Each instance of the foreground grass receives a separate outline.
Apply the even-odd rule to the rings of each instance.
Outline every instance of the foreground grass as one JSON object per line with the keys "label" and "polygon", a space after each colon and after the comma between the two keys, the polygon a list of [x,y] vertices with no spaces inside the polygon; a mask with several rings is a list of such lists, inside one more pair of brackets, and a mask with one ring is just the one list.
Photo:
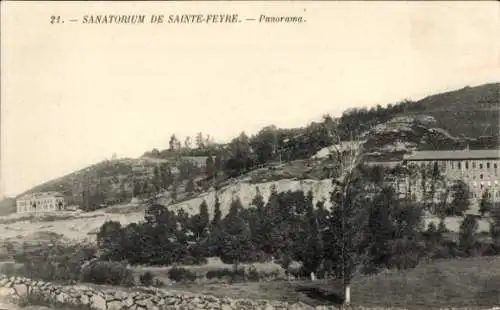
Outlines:
{"label": "foreground grass", "polygon": [[[474,309],[493,307],[500,304],[500,257],[481,257],[477,258],[446,260],[423,264],[412,270],[404,271],[388,271],[372,276],[361,276],[352,282],[352,299],[355,304],[367,307],[397,307],[411,309],[435,309],[455,307],[464,307]],[[339,281],[329,281],[319,280],[314,282],[306,281],[279,281],[227,284],[215,283],[185,284],[174,284],[172,288],[204,294],[237,298],[247,298],[279,300],[294,302],[300,301],[312,305],[339,304],[342,300],[342,289]]]}
{"label": "foreground grass", "polygon": [[[355,279],[352,284],[352,300],[354,304],[369,308],[373,307],[419,309],[465,308],[472,309],[485,309],[500,305],[500,257],[480,257],[476,258],[445,260],[421,264],[415,269],[403,271],[391,270],[372,276],[361,276]],[[203,281],[196,283],[179,283],[167,284],[164,288],[169,290],[184,291],[221,297],[276,300],[291,302],[301,302],[311,305],[337,305],[342,302],[342,289],[339,280],[296,281],[275,280],[269,281],[238,283],[218,283]],[[211,268],[228,266],[216,261],[210,261],[208,265],[187,267],[201,273]],[[151,268],[139,268],[136,273],[148,270],[160,279],[165,278],[168,268]],[[273,264],[257,264],[258,269],[262,270],[278,268]],[[126,291],[137,291],[141,288],[119,288]],[[89,285],[93,287],[106,287],[98,285]]]}

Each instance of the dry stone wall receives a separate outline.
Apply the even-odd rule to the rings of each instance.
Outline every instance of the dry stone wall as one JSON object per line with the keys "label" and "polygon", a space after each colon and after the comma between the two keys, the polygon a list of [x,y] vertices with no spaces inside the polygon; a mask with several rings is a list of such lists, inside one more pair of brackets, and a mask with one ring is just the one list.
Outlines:
{"label": "dry stone wall", "polygon": [[[37,281],[20,277],[8,277],[0,274],[0,303],[6,301],[14,304],[28,300],[30,295],[39,301],[43,298],[43,304],[48,305],[50,309],[101,310],[162,310],[173,309],[196,310],[210,309],[231,310],[248,310],[252,309],[261,310],[335,310],[339,308],[331,306],[318,306],[314,307],[301,303],[290,304],[283,302],[256,300],[233,299],[225,297],[221,298],[211,296],[186,293],[153,288],[144,288],[140,291],[127,291],[119,289],[98,289],[82,285],[65,286],[42,281]],[[352,307],[345,310],[382,310],[386,309],[399,310],[395,308],[380,308]],[[477,308],[447,308],[451,310],[474,310]],[[500,310],[500,307],[494,307],[489,310]]]}
{"label": "dry stone wall", "polygon": [[[235,299],[176,292],[159,289],[145,289],[141,291],[126,291],[118,289],[98,289],[80,285],[65,286],[18,277],[8,277],[0,274],[0,300],[7,300],[15,303],[28,299],[29,294],[38,300],[43,299],[45,304],[56,304],[67,308],[101,310],[143,310],[190,309],[194,310],[211,309],[231,310],[236,309],[240,310],[253,309],[271,310],[286,309],[316,309],[304,304],[290,304],[281,302]],[[318,310],[337,309],[333,307],[317,307]]]}

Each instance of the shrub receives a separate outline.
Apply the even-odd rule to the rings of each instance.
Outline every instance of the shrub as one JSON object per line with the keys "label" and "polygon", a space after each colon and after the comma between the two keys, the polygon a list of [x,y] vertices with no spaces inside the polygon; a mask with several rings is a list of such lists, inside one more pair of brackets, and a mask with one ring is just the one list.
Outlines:
{"label": "shrub", "polygon": [[100,261],[94,261],[84,268],[82,274],[82,281],[87,282],[98,284],[119,285],[129,286],[133,286],[135,283],[132,271],[127,268],[126,264],[118,262]]}
{"label": "shrub", "polygon": [[260,276],[255,266],[251,266],[248,270],[247,276],[249,281],[259,281],[260,277]]}
{"label": "shrub", "polygon": [[165,286],[165,283],[162,281],[158,279],[154,279],[154,283],[153,286],[157,287],[161,287]]}
{"label": "shrub", "polygon": [[3,263],[0,268],[0,273],[4,274],[10,277],[13,276],[18,275],[20,270],[20,268],[14,263]]}
{"label": "shrub", "polygon": [[306,269],[301,266],[302,267],[290,267],[289,270],[289,274],[291,274],[294,278],[299,279],[308,279],[310,276]]}
{"label": "shrub", "polygon": [[[245,280],[249,278],[244,268],[241,268],[235,267],[231,270],[226,268],[218,269],[214,269],[207,271],[206,276],[207,279],[225,279],[230,281],[231,282],[240,282]],[[258,281],[259,276],[257,272],[257,270],[254,270],[255,274],[252,275],[252,277],[257,278]]]}
{"label": "shrub", "polygon": [[230,281],[233,282],[241,282],[245,280],[246,278],[245,268],[239,268],[235,265],[232,270],[230,276]]}
{"label": "shrub", "polygon": [[176,282],[191,282],[195,281],[197,277],[195,273],[185,268],[174,267],[168,271],[168,278]]}
{"label": "shrub", "polygon": [[143,273],[139,278],[141,285],[146,286],[152,286],[154,282],[154,277],[152,273],[148,271],[148,272]]}
{"label": "shrub", "polygon": [[232,272],[229,269],[225,268],[223,269],[214,269],[207,271],[206,276],[207,279],[215,279],[213,278],[221,279],[225,277],[230,277]]}
{"label": "shrub", "polygon": [[71,281],[78,280],[81,274],[82,268],[82,264],[92,259],[95,255],[95,249],[91,247],[78,245],[71,245],[71,246],[59,244],[44,246],[31,248],[25,247],[23,251],[15,256],[15,262],[24,264],[20,271],[20,275],[35,279],[39,279],[47,281]]}

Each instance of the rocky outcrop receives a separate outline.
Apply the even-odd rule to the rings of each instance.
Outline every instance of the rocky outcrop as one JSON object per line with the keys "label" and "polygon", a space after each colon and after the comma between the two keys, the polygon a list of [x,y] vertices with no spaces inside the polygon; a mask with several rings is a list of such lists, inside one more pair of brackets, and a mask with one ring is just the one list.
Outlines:
{"label": "rocky outcrop", "polygon": [[315,308],[301,303],[293,304],[282,302],[273,301],[233,299],[225,297],[221,298],[210,296],[168,291],[159,289],[145,288],[140,290],[110,289],[98,289],[80,285],[66,286],[40,281],[36,281],[25,278],[15,277],[10,278],[6,276],[0,275],[0,300],[5,300],[16,303],[34,300],[46,305],[63,305],[68,308],[100,310],[143,310],[190,309],[196,310],[211,309],[231,310],[236,309],[260,309],[264,310],[293,309],[337,309],[333,307],[324,306]]}

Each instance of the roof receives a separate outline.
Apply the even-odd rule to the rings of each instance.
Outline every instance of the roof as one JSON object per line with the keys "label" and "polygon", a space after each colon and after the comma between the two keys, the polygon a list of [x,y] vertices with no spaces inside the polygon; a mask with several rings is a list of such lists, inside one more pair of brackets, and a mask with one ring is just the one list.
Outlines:
{"label": "roof", "polygon": [[406,160],[412,161],[427,160],[454,160],[477,159],[500,159],[500,150],[458,150],[454,151],[452,150],[450,151],[419,151],[415,152],[411,155],[408,155],[403,158]]}
{"label": "roof", "polygon": [[53,191],[48,191],[50,192],[42,192],[27,194],[20,197],[18,199],[26,200],[27,199],[34,199],[46,197],[64,197],[61,193]]}

